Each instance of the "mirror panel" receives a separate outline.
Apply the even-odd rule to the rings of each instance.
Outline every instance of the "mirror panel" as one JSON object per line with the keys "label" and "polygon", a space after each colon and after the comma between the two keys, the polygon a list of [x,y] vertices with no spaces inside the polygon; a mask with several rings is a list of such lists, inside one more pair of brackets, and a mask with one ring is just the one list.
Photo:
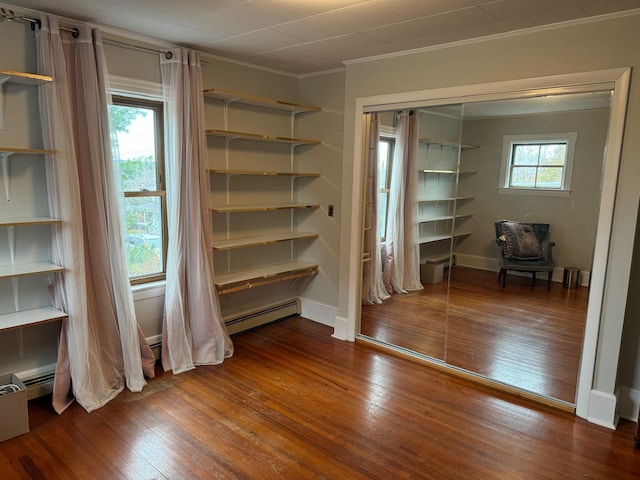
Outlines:
{"label": "mirror panel", "polygon": [[[611,91],[602,91],[420,108],[417,212],[423,290],[392,296],[381,305],[363,306],[361,318],[361,333],[382,342],[397,346],[514,387],[574,404],[588,299],[588,290],[598,219],[603,159],[609,124]],[[559,134],[576,133],[574,159],[569,192],[552,195],[505,192],[501,187],[505,136]],[[539,273],[535,285],[529,272],[509,272],[504,289],[496,280],[500,248],[496,243],[495,222],[502,219],[549,224],[555,267],[551,290],[546,289],[546,273]],[[579,288],[563,287],[564,268],[578,269]]]}

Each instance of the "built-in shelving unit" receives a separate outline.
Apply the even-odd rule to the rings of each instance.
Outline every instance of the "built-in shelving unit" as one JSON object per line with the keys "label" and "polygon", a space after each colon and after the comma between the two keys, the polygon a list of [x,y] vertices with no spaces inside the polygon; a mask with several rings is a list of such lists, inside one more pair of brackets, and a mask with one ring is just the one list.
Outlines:
{"label": "built-in shelving unit", "polygon": [[[41,259],[43,255],[50,256],[49,249],[38,251],[43,231],[41,227],[52,226],[61,222],[60,219],[39,215],[30,216],[31,210],[20,200],[12,202],[11,191],[12,175],[15,175],[13,162],[32,161],[29,157],[55,154],[53,150],[38,149],[10,146],[0,146],[0,173],[5,194],[6,203],[0,210],[0,233],[4,230],[7,240],[7,252],[0,252],[9,263],[0,265],[0,282],[7,282],[13,298],[13,311],[6,312],[8,305],[1,306],[5,312],[0,315],[0,331],[19,329],[65,318],[67,314],[49,305],[34,307],[29,297],[33,295],[40,297],[45,293],[48,298],[47,292],[35,292],[29,289],[38,287],[21,287],[21,280],[26,277],[45,276],[64,271],[64,267]],[[32,86],[52,81],[51,77],[37,74],[0,69],[0,117],[1,129],[4,133],[4,123],[5,87],[9,84]],[[21,234],[19,242],[16,241],[16,231],[20,229],[27,229],[19,231],[30,233]],[[30,308],[24,310],[19,307],[21,303],[29,304]],[[19,350],[22,355],[21,335],[19,335]],[[37,185],[33,188],[46,189],[46,185]],[[24,194],[18,189],[16,193]]]}
{"label": "built-in shelving unit", "polygon": [[469,236],[468,232],[461,231],[461,224],[472,215],[458,213],[458,204],[474,199],[471,197],[458,195],[457,187],[460,175],[468,175],[474,172],[461,172],[459,166],[459,158],[462,150],[474,148],[476,146],[460,144],[458,142],[432,138],[420,138],[420,144],[419,193],[418,204],[419,242],[421,246],[420,254],[422,263],[435,263],[448,261],[449,255],[458,242]]}
{"label": "built-in shelving unit", "polygon": [[[206,129],[207,137],[225,140],[218,156],[210,159],[210,173],[212,177],[225,177],[219,181],[212,181],[212,194],[215,199],[208,207],[213,216],[213,238],[214,262],[224,267],[216,269],[216,287],[220,295],[243,291],[278,282],[291,281],[317,274],[319,266],[314,263],[301,261],[297,258],[295,244],[299,242],[311,242],[318,238],[318,233],[298,231],[297,212],[317,210],[320,204],[298,200],[298,183],[320,177],[319,173],[305,172],[295,167],[297,147],[319,145],[321,140],[295,137],[294,132],[297,114],[322,111],[320,107],[305,105],[214,88],[204,90],[204,98],[222,102],[224,128]],[[243,106],[237,117],[251,115],[252,108],[257,107],[261,116],[290,114],[287,124],[291,134],[278,135],[228,129],[229,117],[237,113],[232,110],[235,103]],[[265,161],[276,157],[287,159],[272,168],[243,168],[242,142],[272,144]],[[257,202],[255,198],[263,187],[268,193],[268,198]],[[269,249],[284,244],[285,249],[279,248],[274,256]],[[259,146],[250,149],[253,156],[263,148]],[[255,258],[257,265],[250,268],[251,258]],[[256,125],[252,118],[251,125]]]}

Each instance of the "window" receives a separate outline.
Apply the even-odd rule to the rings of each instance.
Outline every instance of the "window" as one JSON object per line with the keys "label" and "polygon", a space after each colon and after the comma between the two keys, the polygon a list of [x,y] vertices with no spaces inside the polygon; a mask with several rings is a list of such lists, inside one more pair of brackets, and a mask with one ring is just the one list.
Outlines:
{"label": "window", "polygon": [[393,137],[386,134],[380,137],[378,144],[377,178],[378,182],[378,228],[380,241],[385,241],[386,237],[386,228],[389,202],[390,188],[391,170],[394,147],[395,142]]}
{"label": "window", "polygon": [[572,132],[562,134],[526,135],[509,135],[504,137],[503,144],[503,153],[500,189],[501,193],[533,193],[553,195],[568,195],[570,190],[573,156],[577,134]]}
{"label": "window", "polygon": [[116,176],[123,194],[125,234],[123,239],[131,283],[139,283],[163,279],[165,273],[167,237],[164,176],[163,139],[163,102],[119,96],[115,96],[109,110],[110,114],[111,128],[114,139],[114,161],[116,165]]}

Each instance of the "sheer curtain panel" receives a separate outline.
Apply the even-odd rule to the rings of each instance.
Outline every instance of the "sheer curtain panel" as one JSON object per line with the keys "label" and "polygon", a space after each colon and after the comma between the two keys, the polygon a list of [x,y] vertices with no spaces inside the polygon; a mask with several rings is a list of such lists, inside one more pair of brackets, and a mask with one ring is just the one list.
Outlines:
{"label": "sheer curtain panel", "polygon": [[165,307],[163,323],[162,361],[164,369],[179,373],[192,369],[197,365],[218,364],[233,354],[233,345],[223,323],[214,282],[211,241],[211,223],[207,200],[207,157],[204,118],[204,100],[201,67],[197,53],[186,49],[172,49],[170,59],[161,54],[162,83],[165,97],[167,200],[168,239]]}
{"label": "sheer curtain panel", "polygon": [[65,409],[73,397],[88,411],[101,407],[126,387],[133,391],[140,391],[145,384],[144,376],[153,377],[154,358],[137,324],[124,256],[118,201],[116,193],[107,108],[108,103],[105,64],[99,30],[80,26],[78,38],[60,30],[57,17],[43,15],[37,41],[39,71],[54,78],[53,84],[40,87],[41,118],[45,148],[58,150],[47,163],[52,176],[48,181],[51,214],[63,217],[62,226],[55,230],[52,256],[57,257],[66,268],[65,273],[57,277],[53,287],[54,301],[70,314],[63,326],[54,387],[54,407],[59,413]]}
{"label": "sheer curtain panel", "polygon": [[370,254],[370,260],[363,264],[362,304],[369,304],[380,303],[389,297],[382,279],[381,249],[378,219],[379,198],[378,169],[379,117],[378,113],[369,113],[364,115],[364,139],[367,158],[367,174],[365,188],[365,224],[368,228],[364,232],[364,253]]}
{"label": "sheer curtain panel", "polygon": [[418,172],[417,167],[418,145],[418,117],[411,111],[400,111],[395,117],[396,142],[395,146],[392,166],[387,231],[386,254],[384,278],[385,286],[389,292],[406,293],[424,288],[420,282],[419,267],[419,251],[417,221],[417,180]]}

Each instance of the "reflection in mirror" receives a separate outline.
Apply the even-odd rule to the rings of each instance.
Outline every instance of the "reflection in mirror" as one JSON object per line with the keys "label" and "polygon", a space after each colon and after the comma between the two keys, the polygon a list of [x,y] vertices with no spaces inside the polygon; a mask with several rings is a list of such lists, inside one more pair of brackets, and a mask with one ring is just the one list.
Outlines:
{"label": "reflection in mirror", "polygon": [[[417,171],[414,207],[422,289],[399,294],[361,307],[361,334],[444,362],[510,386],[569,403],[574,403],[589,292],[588,288],[597,227],[603,157],[608,129],[611,91],[605,91],[419,108],[418,146],[413,171]],[[497,280],[506,247],[495,240],[501,236],[495,225],[500,219],[527,224],[548,224],[548,237],[543,246],[535,235],[534,252],[525,252],[523,272],[513,269],[510,262],[503,283]],[[547,272],[539,269],[536,283],[530,267],[542,258],[552,252],[552,282],[547,290]],[[376,135],[379,142],[393,131],[393,113],[376,114],[382,126]],[[389,266],[387,240],[380,234],[377,247],[383,275]],[[378,183],[368,201],[375,203],[377,194],[385,195],[383,185]],[[381,161],[376,157],[369,168],[380,172]],[[378,209],[379,222],[386,221]],[[391,203],[391,188],[385,200]],[[395,155],[385,161],[395,162]]]}

